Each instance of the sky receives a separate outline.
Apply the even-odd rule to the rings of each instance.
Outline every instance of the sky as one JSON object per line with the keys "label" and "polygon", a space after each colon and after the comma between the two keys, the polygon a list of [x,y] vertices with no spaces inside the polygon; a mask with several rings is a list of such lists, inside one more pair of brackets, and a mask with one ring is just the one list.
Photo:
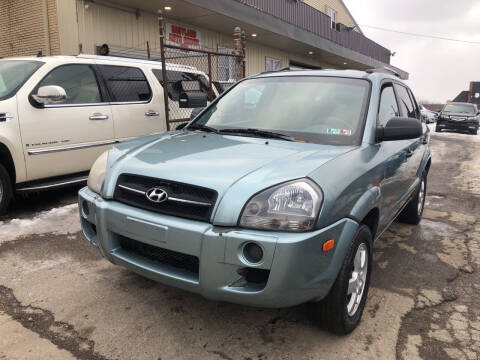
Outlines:
{"label": "sky", "polygon": [[[418,100],[429,102],[444,102],[452,99],[463,90],[468,90],[470,81],[480,81],[480,0],[343,0],[366,36],[396,53],[391,59],[391,64],[409,72],[410,78],[407,82]],[[406,32],[472,41],[479,44],[473,44],[418,37],[379,30],[367,27],[367,25]]]}

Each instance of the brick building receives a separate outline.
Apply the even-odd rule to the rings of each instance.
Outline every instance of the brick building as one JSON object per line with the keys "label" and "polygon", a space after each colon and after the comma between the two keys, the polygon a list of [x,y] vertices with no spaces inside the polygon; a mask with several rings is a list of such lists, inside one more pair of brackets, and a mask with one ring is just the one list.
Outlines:
{"label": "brick building", "polygon": [[476,81],[471,81],[473,82],[470,82],[469,90],[463,91],[455,97],[456,98],[452,101],[459,102],[467,102],[476,104],[480,107],[480,81],[474,82]]}
{"label": "brick building", "polygon": [[[185,28],[196,34],[196,39],[189,39],[202,48],[218,51],[229,51],[232,47],[232,34],[234,27],[238,26],[246,32],[247,40],[246,53],[248,74],[287,67],[326,68],[344,68],[365,69],[390,65],[390,51],[364,36],[360,28],[342,0],[276,0],[271,2],[258,0],[87,0],[0,0],[0,57],[34,55],[41,51],[42,55],[57,55],[76,54],[80,51],[91,54],[96,53],[100,45],[107,44],[112,50],[111,55],[122,56],[144,52],[148,45],[153,52],[159,50],[159,28],[157,12],[162,10],[167,20],[167,30],[177,27]],[[400,69],[394,69],[407,79],[409,74]]]}

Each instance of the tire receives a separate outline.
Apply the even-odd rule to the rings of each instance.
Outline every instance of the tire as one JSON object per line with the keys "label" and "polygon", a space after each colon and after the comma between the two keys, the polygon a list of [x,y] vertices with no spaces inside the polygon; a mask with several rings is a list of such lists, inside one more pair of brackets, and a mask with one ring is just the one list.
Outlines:
{"label": "tire", "polygon": [[1,163],[0,165],[0,215],[5,214],[7,210],[11,200],[13,196],[11,179],[9,174],[5,168]]}
{"label": "tire", "polygon": [[435,128],[435,132],[441,132],[441,130],[439,126],[436,126]]}
{"label": "tire", "polygon": [[[365,305],[369,287],[372,264],[372,235],[370,229],[365,225],[361,225],[354,237],[348,249],[339,273],[332,288],[326,298],[319,302],[312,304],[315,320],[319,322],[320,326],[338,335],[346,335],[353,331],[360,323]],[[356,281],[357,289],[358,293],[348,293],[348,287],[355,274],[360,281]],[[364,261],[363,268],[361,260],[356,266],[355,258],[360,255],[360,259]],[[355,301],[354,296],[359,300],[358,304],[350,304]]]}
{"label": "tire", "polygon": [[427,187],[427,177],[425,172],[422,176],[421,181],[412,198],[407,206],[405,207],[400,215],[399,220],[404,223],[415,225],[419,224],[421,220],[423,213],[426,195]]}
{"label": "tire", "polygon": [[478,130],[472,130],[471,133],[473,135],[477,135],[478,134]]}

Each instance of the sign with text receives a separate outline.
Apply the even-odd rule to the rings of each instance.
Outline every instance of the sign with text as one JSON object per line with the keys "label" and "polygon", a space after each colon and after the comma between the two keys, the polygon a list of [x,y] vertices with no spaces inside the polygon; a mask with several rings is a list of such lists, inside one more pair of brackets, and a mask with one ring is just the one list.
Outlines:
{"label": "sign with text", "polygon": [[175,45],[184,47],[189,48],[201,48],[201,33],[198,29],[188,26],[180,25],[167,22],[165,23],[166,29],[166,43],[170,45]]}

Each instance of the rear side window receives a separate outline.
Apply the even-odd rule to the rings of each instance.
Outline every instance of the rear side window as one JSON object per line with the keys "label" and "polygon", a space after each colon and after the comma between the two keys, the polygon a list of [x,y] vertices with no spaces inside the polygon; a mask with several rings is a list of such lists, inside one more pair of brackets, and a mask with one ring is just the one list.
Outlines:
{"label": "rear side window", "polygon": [[415,107],[408,93],[407,89],[403,86],[395,84],[395,89],[397,93],[401,111],[403,117],[416,118],[417,116],[415,109]]}
{"label": "rear side window", "polygon": [[[178,101],[179,97],[182,92],[196,91],[200,91],[208,95],[208,89],[209,85],[206,77],[200,74],[178,71],[167,70],[168,88],[168,95],[170,99],[174,101]],[[162,70],[158,69],[154,69],[153,73],[161,85],[163,84]]]}
{"label": "rear side window", "polygon": [[385,86],[382,90],[379,109],[378,120],[379,125],[385,126],[390,119],[394,117],[399,117],[399,112],[398,107],[393,87],[391,84]]}
{"label": "rear side window", "polygon": [[92,68],[88,65],[73,64],[58,67],[53,70],[38,84],[36,89],[43,86],[54,85],[62,87],[65,91],[67,95],[67,99],[61,104],[83,104],[102,103],[102,98],[99,89],[96,77]]}
{"label": "rear side window", "polygon": [[150,100],[152,96],[151,90],[147,80],[143,72],[139,68],[119,66],[101,65],[100,69],[105,80],[112,102],[145,102]]}

